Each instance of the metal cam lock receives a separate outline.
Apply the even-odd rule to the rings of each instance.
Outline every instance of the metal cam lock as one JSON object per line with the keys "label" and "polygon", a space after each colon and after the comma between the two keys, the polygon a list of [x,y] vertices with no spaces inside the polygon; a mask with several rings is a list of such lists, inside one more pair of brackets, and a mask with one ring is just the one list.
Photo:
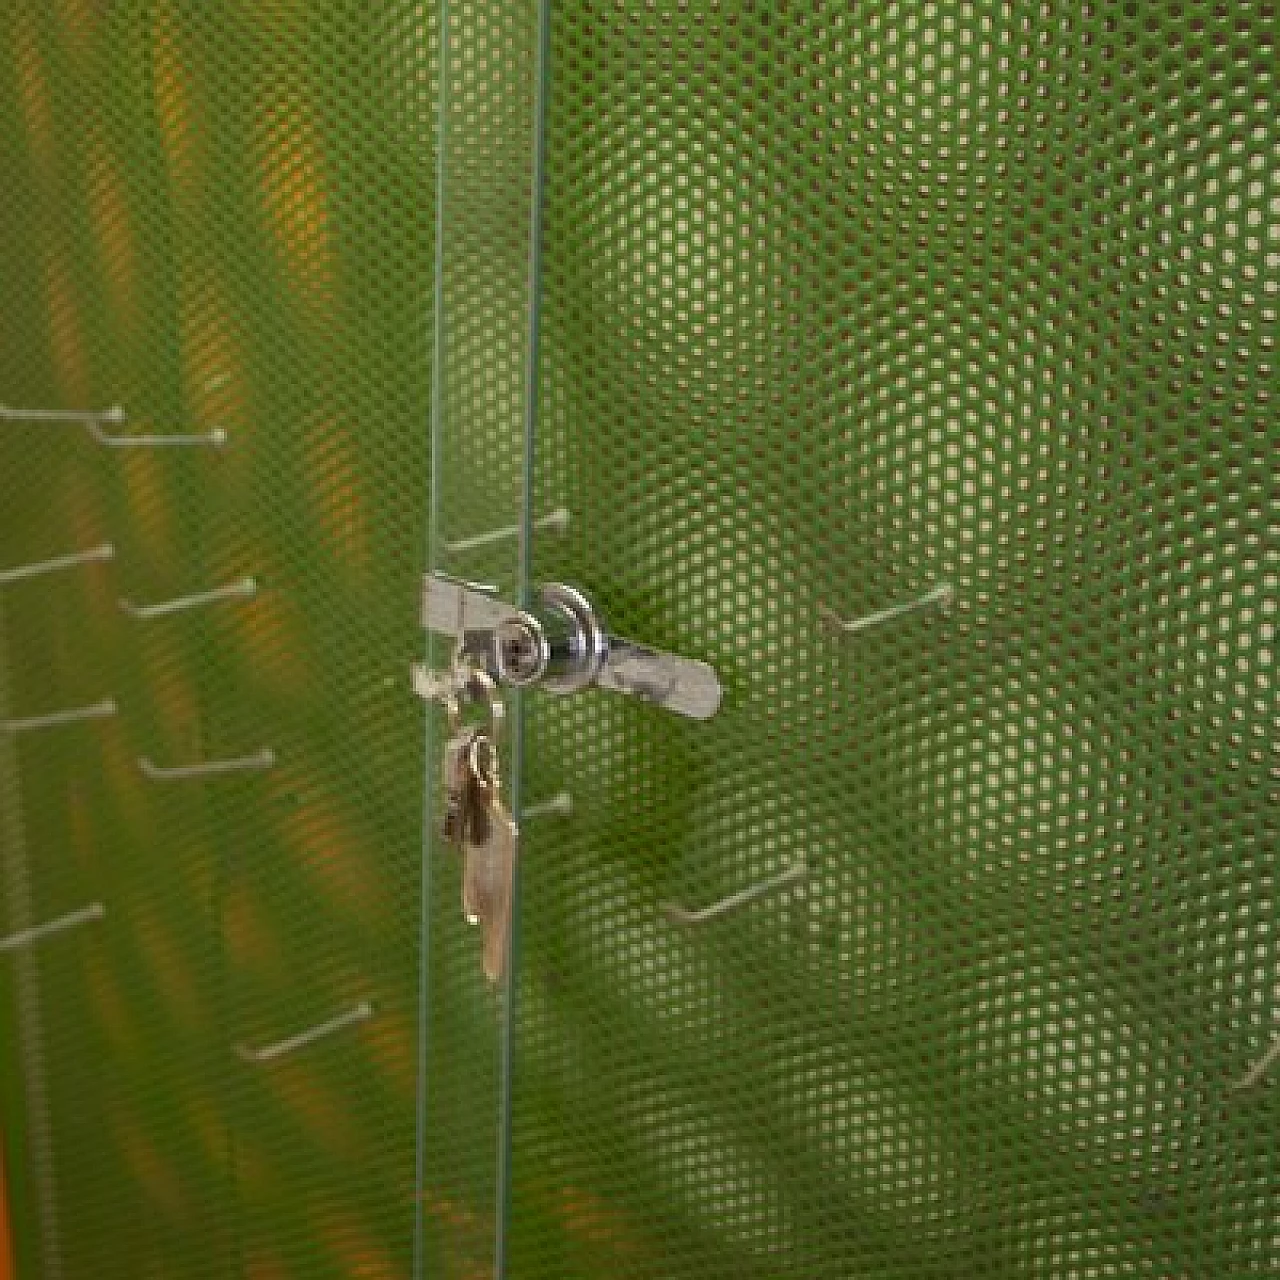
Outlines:
{"label": "metal cam lock", "polygon": [[478,586],[434,574],[424,581],[423,624],[427,629],[455,638],[468,658],[507,686],[543,689],[554,694],[570,694],[597,687],[636,696],[675,713],[697,719],[708,719],[717,712],[722,695],[717,673],[706,663],[665,653],[611,635],[587,598],[578,590],[558,583],[542,586],[536,608],[527,612],[498,601]]}

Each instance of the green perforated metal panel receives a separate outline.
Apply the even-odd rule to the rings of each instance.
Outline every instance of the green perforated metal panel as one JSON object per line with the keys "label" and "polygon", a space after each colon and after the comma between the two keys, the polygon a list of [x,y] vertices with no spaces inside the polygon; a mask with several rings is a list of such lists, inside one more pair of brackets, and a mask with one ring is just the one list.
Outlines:
{"label": "green perforated metal panel", "polygon": [[[0,23],[0,403],[67,407],[121,403],[161,429],[227,429],[226,449],[113,452],[79,429],[0,424],[0,570],[111,541],[114,560],[0,587],[0,720],[117,698],[116,717],[0,737],[0,938],[99,901],[105,917],[0,956],[3,1104],[27,1275],[851,1277],[1244,1277],[1280,1268],[1275,1088],[1276,614],[1280,607],[1278,14],[1271,3],[451,4],[141,4],[97,6],[17,4]],[[713,663],[727,691],[719,717],[699,725],[610,693],[515,700],[505,775],[517,810],[569,791],[573,814],[523,820],[518,934],[509,984],[490,990],[459,907],[456,858],[434,837],[439,722],[406,693],[425,567],[491,583],[513,601],[550,579],[588,590],[618,633]],[[231,758],[268,746],[275,768],[199,784],[149,783],[136,766]],[[248,575],[260,594],[143,623],[118,612]],[[704,908],[792,871],[786,884],[700,927],[675,923],[666,907]]]}
{"label": "green perforated metal panel", "polygon": [[[20,1182],[22,1277],[403,1277],[413,1265],[423,714],[407,692],[406,660],[421,647],[415,604],[426,534],[431,283],[434,19],[413,5],[49,3],[6,4],[0,33],[0,404],[54,408],[125,407],[133,420],[119,431],[226,431],[225,448],[109,449],[78,427],[0,423],[0,570],[110,542],[114,559],[0,587],[6,720],[115,697],[115,718],[0,737],[4,832],[0,935],[100,902],[104,919],[3,955],[5,1132]],[[120,611],[119,599],[149,606],[232,583],[253,576],[258,594],[140,621]],[[198,780],[151,782],[137,761],[172,769],[255,755],[272,750],[275,768]],[[367,1005],[371,1013],[290,1054],[254,1056]]]}

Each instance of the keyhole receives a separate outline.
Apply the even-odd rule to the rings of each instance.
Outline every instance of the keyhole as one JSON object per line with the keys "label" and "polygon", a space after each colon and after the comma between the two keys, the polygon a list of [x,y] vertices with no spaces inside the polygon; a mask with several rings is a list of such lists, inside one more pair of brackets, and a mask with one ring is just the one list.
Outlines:
{"label": "keyhole", "polygon": [[511,684],[526,685],[537,681],[545,671],[547,659],[546,644],[541,630],[533,620],[521,617],[508,618],[502,623],[497,636],[498,663],[502,677]]}

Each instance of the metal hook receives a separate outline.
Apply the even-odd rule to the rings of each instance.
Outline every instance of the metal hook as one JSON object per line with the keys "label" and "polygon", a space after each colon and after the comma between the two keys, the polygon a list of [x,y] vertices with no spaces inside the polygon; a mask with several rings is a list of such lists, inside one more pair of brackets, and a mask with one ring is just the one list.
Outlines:
{"label": "metal hook", "polygon": [[101,902],[95,903],[43,924],[22,930],[0,938],[0,953],[24,948],[35,944],[47,938],[85,923],[102,919],[105,915],[105,908]]}
{"label": "metal hook", "polygon": [[108,697],[91,706],[50,713],[46,715],[0,721],[0,730],[16,734],[75,723],[83,721],[113,717],[118,713],[118,707],[113,698]]}
{"label": "metal hook", "polygon": [[83,425],[96,424],[123,424],[126,420],[126,413],[122,406],[114,406],[104,410],[69,410],[21,409],[0,405],[0,421]]}
{"label": "metal hook", "polygon": [[188,446],[222,448],[228,441],[228,434],[222,427],[215,427],[206,433],[113,435],[104,432],[96,424],[86,424],[91,435],[97,443],[105,447],[118,449],[141,448],[183,447]]}
{"label": "metal hook", "polygon": [[276,763],[275,753],[268,747],[250,756],[213,761],[188,766],[172,767],[159,767],[146,757],[139,757],[137,763],[141,772],[151,781],[172,781],[197,780],[217,776],[245,772],[262,772],[272,769]]}
{"label": "metal hook", "polygon": [[254,578],[246,577],[232,584],[204,592],[195,593],[164,602],[142,606],[121,598],[117,603],[121,611],[138,620],[150,620],[213,603],[236,599],[252,599],[257,595],[258,585]]}
{"label": "metal hook", "polygon": [[105,425],[122,425],[128,420],[125,410],[119,406],[100,411],[30,410],[0,406],[0,421],[67,424],[82,425],[97,444],[110,448],[149,448],[183,446],[207,446],[219,448],[228,442],[228,434],[222,427],[216,427],[206,433],[190,434],[111,434],[103,429]]}
{"label": "metal hook", "polygon": [[524,821],[528,821],[545,817],[568,817],[572,815],[573,809],[573,802],[571,794],[566,791],[560,791],[546,800],[532,805],[524,809],[521,816]]}
{"label": "metal hook", "polygon": [[[519,537],[522,531],[522,525],[512,525],[503,527],[465,538],[443,544],[444,552],[451,554],[458,554]],[[568,528],[571,519],[569,508],[562,507],[532,522],[532,529],[539,530],[561,532]]]}
{"label": "metal hook", "polygon": [[371,1003],[364,1001],[351,1009],[328,1020],[315,1025],[293,1036],[260,1048],[237,1046],[236,1053],[245,1063],[265,1063],[291,1054],[319,1040],[355,1024],[368,1020],[374,1016],[375,1010]]}
{"label": "metal hook", "polygon": [[835,628],[847,634],[864,631],[898,619],[913,613],[936,607],[940,609],[946,609],[954,598],[955,590],[950,584],[940,583],[916,599],[883,609],[853,620],[844,620],[824,605],[819,605],[818,610],[823,619]]}
{"label": "metal hook", "polygon": [[675,904],[663,904],[663,911],[672,922],[685,925],[700,925],[733,912],[788,885],[804,880],[808,874],[808,864],[802,860],[771,879],[758,883],[700,910],[690,910]]}
{"label": "metal hook", "polygon": [[65,555],[44,560],[6,570],[0,571],[0,586],[6,586],[14,583],[82,565],[111,560],[115,554],[115,549],[111,544],[105,543],[97,547],[83,552]]}
{"label": "metal hook", "polygon": [[1241,1079],[1232,1086],[1234,1092],[1246,1091],[1259,1085],[1267,1074],[1280,1062],[1280,1036],[1278,1036],[1260,1058]]}

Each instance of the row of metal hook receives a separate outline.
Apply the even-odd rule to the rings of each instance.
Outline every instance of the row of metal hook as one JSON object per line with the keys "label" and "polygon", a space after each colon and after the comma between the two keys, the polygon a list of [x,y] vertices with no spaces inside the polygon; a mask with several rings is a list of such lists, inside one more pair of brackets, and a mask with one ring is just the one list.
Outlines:
{"label": "row of metal hook", "polygon": [[[111,434],[105,427],[123,425],[128,419],[122,407],[96,412],[49,410],[17,410],[0,405],[0,421],[82,425],[98,444],[111,448],[226,445],[227,435],[220,427],[201,434]],[[689,927],[707,924],[804,880],[810,870],[803,859],[778,874],[695,911],[669,902],[662,909],[671,922]],[[826,623],[844,634],[858,634],[921,611],[947,608],[954,600],[954,588],[942,582],[913,599],[852,619],[844,619],[823,605],[818,610]],[[137,759],[138,768],[147,779],[158,782],[196,780],[273,768],[277,758],[269,747],[251,755],[176,767],[160,767],[144,756]],[[259,590],[257,580],[248,576],[231,584],[144,606],[126,599],[118,600],[121,611],[136,619],[149,620],[224,601],[253,599]],[[279,1042],[255,1049],[238,1047],[242,1060],[261,1063],[283,1057],[374,1015],[374,1006],[367,1001]],[[18,734],[116,715],[119,707],[107,697],[95,704],[36,716],[0,721],[0,732]],[[0,587],[83,565],[111,560],[116,552],[111,544],[0,571]],[[48,922],[0,938],[0,954],[30,946],[51,936],[104,917],[104,904],[95,903]],[[444,544],[445,552],[463,555],[519,536],[519,526],[507,526]],[[1234,1087],[1243,1091],[1257,1086],[1280,1061],[1280,1036]],[[526,820],[546,816],[566,816],[572,812],[572,798],[563,792],[523,813]],[[534,528],[549,532],[563,532],[570,524],[570,511],[562,507],[533,522]]]}
{"label": "row of metal hook", "polygon": [[[163,768],[143,756],[136,761],[140,772],[151,781],[199,780],[236,773],[268,770],[274,767],[277,757],[269,747],[246,757],[204,762],[197,765]],[[304,1047],[325,1036],[373,1016],[373,1007],[365,1001],[354,1009],[277,1043],[258,1048],[238,1046],[237,1053],[245,1062],[268,1062]],[[67,931],[104,919],[107,913],[105,903],[95,902],[49,921],[0,937],[0,953],[13,952],[29,948]],[[0,732],[19,733],[113,716],[119,711],[114,699],[107,698],[94,705],[25,719],[0,721]],[[82,562],[73,557],[63,557],[64,564]]]}
{"label": "row of metal hook", "polygon": [[[256,579],[247,577],[230,584],[160,602],[142,605],[124,598],[118,599],[118,606],[122,612],[138,620],[151,620],[222,601],[253,599],[259,588]],[[109,543],[84,551],[55,557],[0,571],[0,587],[79,566],[112,560],[115,554],[115,548]]]}
{"label": "row of metal hook", "polygon": [[[196,593],[151,605],[138,605],[123,599],[118,602],[122,612],[140,620],[148,620],[223,601],[252,599],[258,592],[256,579],[246,578],[228,586]],[[139,770],[149,779],[157,781],[192,779],[228,773],[270,769],[275,763],[274,753],[267,747],[252,755],[235,759],[204,762],[196,765],[167,768],[156,765],[148,757],[138,757]],[[0,720],[0,732],[19,734],[49,729],[79,722],[109,718],[119,713],[116,699],[108,696],[88,706],[59,710],[35,716]],[[58,556],[0,572],[0,587],[79,566],[112,560],[115,550],[109,543],[86,551]]]}
{"label": "row of metal hook", "polygon": [[[106,429],[124,425],[129,417],[121,407],[98,411],[16,409],[0,405],[0,422],[83,426],[97,444],[110,449],[185,447],[223,447],[229,438],[220,426],[203,433],[119,434]],[[175,767],[160,767],[145,756],[137,759],[138,770],[152,782],[197,780],[273,768],[277,760],[273,750],[265,747],[252,755]],[[255,578],[246,577],[228,585],[148,605],[122,598],[117,602],[121,611],[134,619],[146,621],[221,602],[254,599],[259,589]],[[24,950],[78,927],[103,920],[107,914],[105,903],[95,902],[51,920],[0,937],[0,954]],[[240,1047],[237,1051],[244,1061],[268,1062],[373,1015],[373,1006],[364,1002],[352,1010],[280,1042],[255,1049]],[[108,696],[91,705],[27,717],[0,720],[0,732],[17,735],[115,716],[120,708],[114,698]],[[82,566],[114,560],[115,546],[106,544],[0,571],[0,588]]]}
{"label": "row of metal hook", "polygon": [[[340,1030],[371,1018],[375,1011],[372,1004],[366,1001],[345,1012],[272,1044],[255,1048],[243,1045],[237,1046],[236,1053],[244,1062],[263,1063],[286,1056]],[[27,949],[57,935],[105,918],[108,912],[102,902],[93,902],[84,907],[47,922],[0,937],[0,954]]]}

